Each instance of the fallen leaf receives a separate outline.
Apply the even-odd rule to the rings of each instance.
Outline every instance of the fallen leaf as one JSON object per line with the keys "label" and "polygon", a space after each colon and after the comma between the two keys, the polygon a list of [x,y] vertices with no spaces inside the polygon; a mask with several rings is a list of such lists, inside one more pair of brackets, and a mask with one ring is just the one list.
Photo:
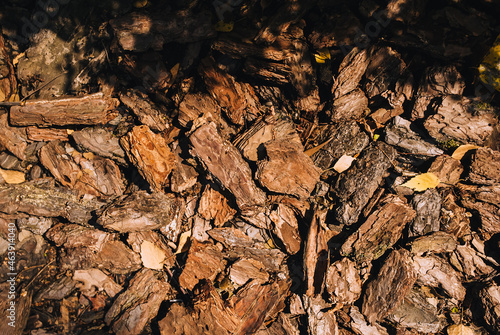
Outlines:
{"label": "fallen leaf", "polygon": [[163,267],[163,263],[166,257],[165,253],[163,250],[152,243],[146,240],[141,243],[141,259],[145,267],[156,270],[161,270]]}
{"label": "fallen leaf", "polygon": [[412,178],[405,183],[400,186],[402,186],[410,188],[416,191],[424,191],[431,188],[435,188],[439,183],[440,182],[438,177],[432,173],[423,173]]}
{"label": "fallen leaf", "polygon": [[307,155],[310,156],[312,156],[313,155],[327,144],[333,139],[333,137],[315,147],[309,149],[303,152]]}
{"label": "fallen leaf", "polygon": [[350,167],[352,163],[355,159],[354,157],[348,155],[344,155],[339,158],[339,159],[335,164],[333,167],[333,169],[339,173],[341,173],[346,170]]}
{"label": "fallen leaf", "polygon": [[469,150],[477,149],[480,147],[475,145],[465,144],[467,145],[462,145],[457,148],[453,153],[451,157],[455,159],[460,161],[463,157]]}
{"label": "fallen leaf", "polygon": [[75,131],[72,129],[66,129],[67,134],[70,135]]}
{"label": "fallen leaf", "polygon": [[330,51],[326,48],[322,48],[321,50],[320,48],[316,54],[314,54],[316,62],[322,64],[326,62],[326,60],[330,60],[331,58]]}
{"label": "fallen leaf", "polygon": [[19,54],[13,59],[12,63],[14,67],[15,66],[18,64],[20,58],[25,57],[25,52]]}
{"label": "fallen leaf", "polygon": [[229,32],[233,30],[234,26],[234,22],[230,21],[232,22],[227,23],[221,20],[222,21],[218,21],[215,25],[215,30],[221,32]]}
{"label": "fallen leaf", "polygon": [[187,231],[182,233],[179,238],[179,243],[176,252],[173,254],[179,254],[188,250],[189,246],[188,242],[190,237],[191,237],[191,230],[189,230]]}
{"label": "fallen leaf", "polygon": [[16,184],[23,183],[25,180],[25,176],[23,172],[12,170],[4,170],[0,168],[0,174],[7,184]]}
{"label": "fallen leaf", "polygon": [[447,331],[448,335],[476,335],[476,332],[470,327],[466,326],[462,324],[458,324],[460,325],[452,325],[447,328]]}

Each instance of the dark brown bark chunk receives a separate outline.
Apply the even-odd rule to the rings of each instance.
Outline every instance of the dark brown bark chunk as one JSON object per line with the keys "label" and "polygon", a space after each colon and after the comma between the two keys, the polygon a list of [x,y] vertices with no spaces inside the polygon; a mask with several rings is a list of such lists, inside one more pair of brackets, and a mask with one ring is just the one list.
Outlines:
{"label": "dark brown bark chunk", "polygon": [[341,202],[335,208],[335,217],[341,224],[352,224],[356,222],[364,207],[381,183],[384,175],[396,156],[396,151],[391,147],[382,143],[378,143],[368,149],[356,160],[351,168],[341,175],[335,186],[336,192]]}
{"label": "dark brown bark chunk", "polygon": [[500,183],[500,152],[493,150],[489,148],[478,148],[475,152],[472,157],[472,161],[468,178],[470,181],[476,184],[482,184],[491,185]]}
{"label": "dark brown bark chunk", "polygon": [[112,325],[113,331],[117,334],[141,334],[146,326],[157,314],[161,304],[165,299],[173,294],[171,286],[155,271],[148,269],[141,269],[134,277],[131,281],[127,290],[120,294],[106,314],[105,321],[108,325]]}
{"label": "dark brown bark chunk", "polygon": [[352,256],[360,264],[368,263],[380,257],[401,238],[402,233],[407,223],[411,221],[416,215],[415,211],[400,198],[394,195],[389,195],[381,201],[380,207],[371,214],[355,233],[350,236],[341,247],[342,254]]}
{"label": "dark brown bark chunk", "polygon": [[399,305],[410,291],[417,278],[409,252],[403,249],[392,251],[389,255],[376,278],[368,284],[363,299],[362,312],[371,324],[384,318]]}
{"label": "dark brown bark chunk", "polygon": [[301,198],[305,198],[309,196],[319,179],[321,171],[317,168],[309,157],[303,153],[303,149],[301,145],[298,146],[287,141],[278,141],[268,141],[264,145],[266,152],[267,159],[259,162],[256,177],[260,184],[267,188],[268,190],[279,193],[292,195]]}
{"label": "dark brown bark chunk", "polygon": [[200,127],[190,136],[190,140],[193,147],[192,151],[204,164],[209,172],[218,179],[221,185],[230,191],[235,197],[238,205],[241,211],[253,210],[264,205],[266,197],[264,192],[257,187],[252,178],[252,174],[248,166],[237,149],[230,143],[222,139],[217,130],[215,123],[211,122]]}

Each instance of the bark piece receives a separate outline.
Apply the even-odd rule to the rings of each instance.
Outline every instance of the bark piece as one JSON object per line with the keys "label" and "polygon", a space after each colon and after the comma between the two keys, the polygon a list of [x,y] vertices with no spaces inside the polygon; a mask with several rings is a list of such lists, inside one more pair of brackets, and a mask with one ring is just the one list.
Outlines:
{"label": "bark piece", "polygon": [[444,328],[447,323],[446,319],[443,315],[439,313],[436,302],[432,301],[436,299],[427,297],[425,293],[414,287],[405,297],[402,303],[393,310],[387,317],[387,319],[403,327],[409,328],[418,332],[425,333],[439,333]]}
{"label": "bark piece", "polygon": [[339,68],[339,75],[335,80],[332,89],[334,99],[341,97],[357,88],[368,66],[370,53],[369,53],[368,49],[361,49],[356,47],[344,58]]}
{"label": "bark piece", "polygon": [[73,132],[71,136],[77,145],[87,151],[92,152],[100,156],[112,159],[123,165],[126,165],[125,154],[119,143],[119,138],[113,135],[113,133],[103,128],[97,128],[87,127],[81,130]]}
{"label": "bark piece", "polygon": [[173,192],[178,193],[182,193],[191,188],[197,183],[198,179],[198,174],[194,168],[190,165],[180,162],[180,158],[177,158],[177,162],[176,167],[172,172],[170,180],[170,187]]}
{"label": "bark piece", "polygon": [[480,290],[478,295],[480,300],[483,311],[484,319],[489,327],[493,332],[500,332],[500,287],[494,284],[492,284]]}
{"label": "bark piece", "polygon": [[142,231],[153,230],[170,225],[183,204],[180,200],[173,195],[160,192],[149,194],[145,191],[138,191],[128,195],[122,196],[102,210],[97,220],[98,223],[107,229],[117,231],[121,233]]}
{"label": "bark piece", "polygon": [[411,204],[416,212],[416,216],[409,227],[409,237],[425,235],[431,232],[435,232],[439,231],[439,220],[441,209],[441,195],[434,189],[428,189],[424,193],[415,195]]}
{"label": "bark piece", "polygon": [[367,149],[354,163],[349,170],[340,175],[335,187],[336,192],[341,202],[335,208],[335,217],[340,223],[349,225],[356,222],[364,207],[381,183],[386,172],[391,165],[391,161],[395,159],[396,155],[396,151],[391,147],[383,143],[379,143]]}
{"label": "bark piece", "polygon": [[305,198],[310,195],[319,179],[321,171],[317,168],[309,157],[303,153],[303,148],[287,141],[270,141],[264,144],[267,158],[266,160],[259,161],[256,176],[257,180],[265,187],[271,191],[295,196],[299,198]]}
{"label": "bark piece", "polygon": [[[141,88],[145,89],[148,93],[161,92],[167,92],[173,81],[173,77],[172,72],[168,70],[160,54],[156,52],[146,52],[137,55],[135,54],[123,54],[119,65],[122,67],[141,84]],[[151,114],[147,115],[136,108],[138,118],[146,122],[150,121],[154,122],[154,119],[151,119]],[[161,128],[165,125],[165,120],[161,120],[159,125],[155,124],[154,128],[158,127]]]}
{"label": "bark piece", "polygon": [[450,258],[450,262],[456,269],[462,273],[467,280],[478,280],[482,277],[486,277],[492,274],[495,270],[490,266],[486,264],[480,254],[468,245],[459,245],[453,254]]}
{"label": "bark piece", "polygon": [[454,65],[448,66],[435,66],[427,68],[422,78],[416,95],[416,99],[411,114],[412,120],[424,118],[427,110],[431,101],[444,95],[461,95],[465,87],[465,84],[460,74]]}
{"label": "bark piece", "polygon": [[173,296],[173,291],[170,285],[163,279],[159,273],[149,269],[142,269],[132,279],[127,290],[120,294],[106,314],[104,319],[107,325],[112,325],[113,331],[117,334],[141,334],[146,326],[157,314],[161,303],[170,296]]}
{"label": "bark piece", "polygon": [[78,282],[66,276],[62,276],[60,279],[53,282],[47,287],[46,287],[39,293],[37,295],[33,301],[38,302],[44,299],[53,300],[60,300],[66,297],[74,291],[77,286]]}
{"label": "bark piece", "polygon": [[206,187],[201,197],[199,202],[198,213],[206,220],[213,220],[215,227],[219,227],[223,225],[228,221],[232,219],[237,211],[230,207],[227,199],[218,191],[211,187]]}
{"label": "bark piece", "polygon": [[432,137],[439,141],[445,141],[453,139],[463,143],[474,143],[478,145],[485,145],[495,130],[497,123],[497,116],[492,112],[474,113],[473,107],[468,99],[457,95],[446,95],[443,99],[435,114],[426,119],[424,126]]}
{"label": "bark piece", "polygon": [[368,98],[371,99],[376,96],[380,95],[388,99],[389,103],[394,107],[402,105],[406,98],[411,99],[411,92],[404,92],[404,87],[397,87],[401,85],[400,78],[406,76],[405,71],[407,66],[398,52],[389,47],[373,47],[370,56],[370,62],[366,69],[365,76],[364,90]]}
{"label": "bark piece", "polygon": [[236,82],[233,77],[217,68],[213,59],[206,58],[201,61],[200,74],[203,78],[209,92],[213,98],[225,111],[229,119],[232,123],[242,125],[245,119],[254,119],[259,113],[259,107],[260,105],[253,89],[250,85],[243,83]]}
{"label": "bark piece", "polygon": [[426,253],[449,253],[454,251],[457,246],[457,242],[454,237],[450,234],[446,233],[442,231],[437,231],[424,236],[419,237],[411,242],[411,252],[416,255],[420,256]]}
{"label": "bark piece", "polygon": [[132,251],[123,243],[117,240],[117,235],[103,232],[96,229],[87,228],[74,224],[65,225],[60,223],[50,229],[45,235],[58,246],[64,246],[66,251],[66,255],[62,257],[61,264],[64,269],[77,269],[96,268],[105,269],[114,274],[127,274],[141,268],[141,261],[139,255]]}
{"label": "bark piece", "polygon": [[100,125],[105,124],[115,118],[117,114],[113,110],[117,105],[117,100],[106,96],[102,93],[96,93],[87,96],[79,97],[60,98],[53,100],[35,100],[29,101],[23,106],[13,106],[10,111],[9,120],[12,125],[21,126],[37,126],[41,127],[62,126],[77,125],[75,126],[88,125]]}
{"label": "bark piece", "polygon": [[147,180],[150,185],[151,189],[158,192],[162,191],[168,182],[168,177],[173,169],[175,168],[176,158],[167,145],[165,139],[161,136],[154,133],[146,126],[136,126],[126,135],[120,139],[120,143],[125,150],[130,161],[136,166],[143,177]]}
{"label": "bark piece", "polygon": [[239,319],[238,325],[233,334],[251,334],[257,331],[265,320],[274,319],[285,306],[284,302],[288,295],[288,291],[291,284],[290,280],[277,279],[265,284],[258,279],[254,279],[246,285],[235,295],[231,297],[230,302],[233,307],[235,317]]}
{"label": "bark piece", "polygon": [[327,111],[327,113],[330,117],[332,122],[336,123],[337,122],[357,120],[367,115],[369,111],[368,106],[368,99],[362,90],[357,88],[348,93],[334,100],[332,104],[331,111]]}
{"label": "bark piece", "polygon": [[190,124],[195,120],[202,114],[213,115],[219,115],[219,108],[211,97],[207,94],[187,94],[184,98],[180,103],[178,108],[179,112],[178,119],[179,122],[182,127],[190,127]]}
{"label": "bark piece", "polygon": [[264,155],[263,144],[269,141],[276,140],[285,141],[301,147],[301,141],[293,123],[291,121],[284,118],[279,120],[275,113],[270,114],[257,119],[251,127],[246,131],[235,137],[233,143],[241,152],[245,158],[251,161],[257,161]]}
{"label": "bark piece", "polygon": [[35,216],[31,216],[27,218],[21,218],[16,221],[17,226],[19,230],[25,229],[30,231],[34,234],[42,236],[49,228],[55,224],[55,220],[51,218],[47,218]]}
{"label": "bark piece", "polygon": [[144,12],[132,12],[122,17],[110,21],[110,24],[114,31],[120,44],[124,50],[142,52],[150,48],[157,50],[161,50],[164,44],[172,42],[185,43],[193,42],[209,38],[214,37],[216,33],[211,22],[211,15],[205,11],[195,14],[189,11],[180,11],[169,13],[155,13],[151,15]]}
{"label": "bark piece", "polygon": [[410,291],[417,279],[417,275],[408,251],[403,249],[399,249],[391,252],[385,261],[376,278],[367,285],[363,298],[362,312],[370,323],[382,320],[399,305]]}
{"label": "bark piece", "polygon": [[253,259],[263,264],[266,271],[270,273],[279,271],[286,256],[287,255],[277,249],[270,249],[263,243],[255,242],[247,235],[238,229],[232,228],[216,228],[211,230],[207,231],[210,237],[217,241],[222,243],[227,250],[225,252],[225,256],[230,259]]}
{"label": "bark piece", "polygon": [[273,210],[269,216],[272,221],[274,225],[273,230],[274,234],[279,238],[284,245],[286,250],[288,254],[292,255],[297,253],[300,249],[301,245],[301,239],[298,228],[298,223],[293,210],[289,207],[282,204],[278,204],[278,206],[274,212]]}
{"label": "bark piece", "polygon": [[308,319],[308,334],[313,334],[338,335],[338,327],[337,320],[335,315],[334,310],[330,309],[330,304],[326,303],[320,295],[318,295],[311,297],[305,296],[304,298]]}
{"label": "bark piece", "polygon": [[101,207],[104,204],[94,199],[81,199],[76,193],[64,188],[55,187],[53,179],[46,178],[40,180],[10,185],[0,185],[0,211],[7,214],[14,214],[21,215],[25,213],[32,215],[50,217],[56,217],[60,216],[65,218],[72,222],[82,224],[86,224],[92,217],[91,213]]}
{"label": "bark piece", "polygon": [[196,241],[192,241],[187,260],[183,270],[179,278],[179,284],[184,288],[191,290],[197,285],[199,281],[205,279],[213,281],[216,277],[218,273],[222,271],[225,267],[225,263],[223,260],[223,255],[221,251],[218,247],[211,244],[203,244]]}
{"label": "bark piece", "polygon": [[200,127],[189,137],[193,148],[192,151],[203,163],[208,171],[215,176],[222,186],[230,191],[235,197],[238,206],[242,212],[251,211],[263,206],[266,198],[265,193],[256,186],[252,178],[252,172],[235,147],[222,139],[216,128],[215,123],[211,122]]}
{"label": "bark piece", "polygon": [[4,147],[22,161],[26,159],[26,149],[28,145],[28,139],[27,141],[25,130],[22,128],[10,127],[8,119],[7,113],[0,115],[0,147]]}
{"label": "bark piece", "polygon": [[450,191],[445,194],[442,198],[441,216],[440,221],[441,230],[448,233],[452,234],[456,238],[462,238],[465,236],[471,235],[470,234],[469,216],[467,214],[466,209],[457,205],[457,200],[455,195]]}
{"label": "bark piece", "polygon": [[461,275],[457,272],[447,263],[439,257],[431,255],[426,257],[414,256],[413,259],[414,267],[417,273],[418,279],[418,283],[435,287],[440,287],[450,296],[462,302],[467,292],[461,282]]}
{"label": "bark piece", "polygon": [[481,224],[480,228],[482,233],[486,236],[486,240],[492,235],[500,232],[500,185],[497,184],[493,185],[478,186],[474,185],[467,185],[460,183],[457,185],[461,195],[462,203],[466,208],[477,211],[481,219]]}
{"label": "bark piece", "polygon": [[360,264],[368,263],[380,257],[401,238],[402,232],[407,223],[411,221],[416,215],[415,211],[400,198],[394,195],[389,195],[381,201],[380,207],[371,214],[355,233],[351,235],[341,247],[342,254],[347,255],[352,255],[356,260]]}
{"label": "bark piece", "polygon": [[311,157],[315,165],[322,170],[326,170],[333,166],[338,159],[344,155],[355,156],[358,154],[368,145],[369,141],[368,135],[362,131],[355,121],[342,123],[336,125],[327,125],[319,128],[318,131],[311,136],[312,141],[311,145],[306,145],[305,148],[309,149],[320,146],[322,143],[327,143],[311,156]]}
{"label": "bark piece", "polygon": [[132,249],[135,253],[141,254],[142,259],[143,245],[145,241],[149,242],[162,251],[165,257],[162,263],[169,268],[173,267],[175,264],[175,257],[171,249],[161,234],[160,234],[155,231],[144,231],[140,232],[129,233],[127,243]]}
{"label": "bark piece", "polygon": [[430,167],[427,172],[433,173],[439,179],[441,184],[450,185],[455,185],[459,180],[464,169],[461,163],[447,155],[441,155],[436,158]]}
{"label": "bark piece", "polygon": [[203,324],[201,324],[199,319],[195,320],[192,315],[188,312],[188,309],[183,306],[179,304],[172,304],[166,316],[158,322],[159,329],[161,335],[196,335],[204,333],[204,331],[208,334],[214,334],[209,332],[208,332],[206,328],[204,329]]}
{"label": "bark piece", "polygon": [[318,211],[313,215],[304,249],[303,263],[305,278],[307,285],[306,296],[311,297],[321,292],[323,288],[323,284],[328,268],[329,259],[327,241],[323,225],[325,220],[326,215],[326,211]]}
{"label": "bark piece", "polygon": [[0,38],[0,73],[2,73],[2,77],[0,81],[0,90],[2,97],[0,100],[6,101],[10,101],[9,99],[15,92],[17,88],[17,82],[13,65],[7,49],[5,44],[5,40],[2,35]]}
{"label": "bark piece", "polygon": [[40,161],[62,185],[78,190],[84,194],[90,194],[98,196],[118,196],[124,193],[125,188],[119,168],[114,162],[108,159],[95,156],[90,159],[86,159],[79,153],[69,146],[65,146],[59,141],[54,141],[42,147],[39,153]]}
{"label": "bark piece", "polygon": [[267,282],[269,279],[269,274],[265,271],[264,266],[261,262],[253,259],[240,259],[231,265],[229,275],[231,282],[233,282],[239,286],[243,286],[245,284],[250,280],[255,279],[263,283]]}
{"label": "bark piece", "polygon": [[476,184],[480,184],[491,185],[500,183],[500,152],[493,150],[489,148],[478,148],[473,154],[468,179],[472,182]]}
{"label": "bark piece", "polygon": [[163,132],[171,127],[170,123],[167,117],[166,111],[161,109],[160,107],[149,101],[147,95],[137,90],[128,90],[127,92],[120,94],[120,100],[131,109],[141,123],[147,126],[154,131]]}
{"label": "bark piece", "polygon": [[387,335],[389,334],[385,328],[376,323],[372,324],[367,323],[363,315],[359,311],[357,306],[352,305],[349,311],[349,317],[351,318],[349,326],[356,334],[361,335],[369,334],[376,335]]}
{"label": "bark piece", "polygon": [[333,303],[339,308],[354,303],[361,295],[361,280],[359,272],[356,268],[355,263],[346,258],[342,258],[341,260],[335,262],[329,266],[326,281],[327,290]]}
{"label": "bark piece", "polygon": [[86,270],[76,270],[73,276],[73,280],[77,282],[82,282],[79,288],[84,294],[92,291],[92,287],[96,287],[98,291],[104,290],[109,297],[112,298],[124,289],[122,286],[118,284],[108,276],[100,270],[96,269],[88,269]]}
{"label": "bark piece", "polygon": [[397,116],[393,120],[393,121],[391,126],[385,128],[385,141],[387,144],[395,146],[402,149],[403,151],[415,154],[419,154],[429,156],[435,156],[443,154],[443,151],[430,143],[423,140],[422,137],[412,130],[411,129],[411,122]]}
{"label": "bark piece", "polygon": [[32,141],[40,141],[40,142],[44,141],[46,142],[58,140],[63,141],[68,141],[68,132],[66,129],[48,128],[41,128],[32,126],[26,127],[26,134],[28,139]]}

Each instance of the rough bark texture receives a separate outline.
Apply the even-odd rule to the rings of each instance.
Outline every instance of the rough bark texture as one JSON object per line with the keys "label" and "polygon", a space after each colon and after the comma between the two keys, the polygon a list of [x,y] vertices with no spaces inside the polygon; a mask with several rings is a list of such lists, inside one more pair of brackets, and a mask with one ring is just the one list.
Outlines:
{"label": "rough bark texture", "polygon": [[356,222],[362,210],[381,183],[384,175],[394,159],[396,154],[395,150],[391,147],[382,143],[378,143],[371,147],[357,160],[346,173],[341,175],[336,184],[336,192],[341,202],[335,207],[336,218],[341,223],[349,225]]}
{"label": "rough bark texture", "polygon": [[410,291],[413,285],[417,279],[417,275],[413,267],[409,252],[403,249],[391,251],[375,279],[369,283],[364,293],[362,311],[371,324],[382,319],[399,305]]}
{"label": "rough bark texture", "polygon": [[9,116],[10,123],[17,126],[37,126],[42,127],[57,126],[80,125],[102,125],[113,119],[117,114],[113,109],[118,105],[117,100],[108,97],[99,92],[85,97],[73,97],[54,100],[41,100],[28,102],[23,106],[15,106],[11,108]]}
{"label": "rough bark texture", "polygon": [[234,196],[239,207],[242,212],[255,210],[255,209],[264,205],[265,199],[265,195],[263,191],[258,188],[253,181],[250,169],[235,147],[221,138],[217,130],[215,123],[211,122],[200,127],[190,136],[190,140],[193,147],[193,152],[203,163],[208,171],[219,181],[222,186],[230,191]]}
{"label": "rough bark texture", "polygon": [[136,166],[143,177],[147,180],[150,185],[152,190],[157,191],[162,191],[164,187],[168,184],[168,176],[175,167],[176,161],[176,157],[170,150],[162,136],[153,133],[148,126],[135,126],[127,135],[121,138],[120,143],[125,149],[129,160]]}
{"label": "rough bark texture", "polygon": [[405,225],[414,218],[416,214],[404,201],[396,196],[389,195],[382,202],[382,206],[371,214],[355,233],[351,235],[341,247],[342,254],[354,257],[359,264],[368,263],[380,257],[400,239]]}

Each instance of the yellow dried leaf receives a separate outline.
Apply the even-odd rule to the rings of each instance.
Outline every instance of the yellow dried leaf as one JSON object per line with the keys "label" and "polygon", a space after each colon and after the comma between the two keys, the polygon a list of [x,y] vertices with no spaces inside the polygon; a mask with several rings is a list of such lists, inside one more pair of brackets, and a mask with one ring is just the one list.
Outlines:
{"label": "yellow dried leaf", "polygon": [[466,326],[462,324],[458,324],[460,325],[452,325],[447,328],[447,331],[448,335],[476,335],[476,332],[470,327]]}
{"label": "yellow dried leaf", "polygon": [[354,157],[348,155],[344,155],[339,158],[339,159],[335,164],[333,167],[333,169],[339,173],[341,173],[346,170],[350,167],[352,163],[355,159]]}
{"label": "yellow dried leaf", "polygon": [[67,134],[70,135],[75,131],[72,129],[66,129]]}
{"label": "yellow dried leaf", "polygon": [[95,156],[92,152],[85,152],[84,154],[83,152],[83,157],[87,159],[88,160],[92,160],[96,157]]}
{"label": "yellow dried leaf", "polygon": [[17,92],[12,94],[11,94],[8,100],[10,102],[16,102],[20,101],[20,98],[18,93]]}
{"label": "yellow dried leaf", "polygon": [[438,177],[432,173],[423,173],[412,178],[405,183],[400,186],[402,186],[410,188],[416,191],[424,191],[431,188],[435,188],[439,183],[440,182]]}
{"label": "yellow dried leaf", "polygon": [[172,74],[172,79],[170,80],[174,81],[178,73],[180,67],[180,63],[178,63],[174,65],[170,70],[171,76]]}
{"label": "yellow dried leaf", "polygon": [[19,59],[22,59],[20,58],[25,57],[25,52],[23,52],[19,54],[13,59],[12,63],[14,67],[15,66],[16,66],[19,61]]}
{"label": "yellow dried leaf", "polygon": [[500,34],[496,39],[494,43],[478,68],[479,74],[480,79],[486,84],[493,86],[495,89],[500,91],[500,73],[499,69],[500,65]]}
{"label": "yellow dried leaf", "polygon": [[306,155],[311,156],[313,155],[321,149],[333,139],[333,137],[315,147],[309,149],[303,152],[306,154]]}
{"label": "yellow dried leaf", "polygon": [[143,8],[149,5],[149,1],[147,0],[136,0],[138,1],[134,1],[133,6],[136,8]]}
{"label": "yellow dried leaf", "polygon": [[191,230],[189,230],[187,231],[182,233],[179,238],[179,243],[176,252],[173,254],[179,254],[183,252],[186,252],[189,248],[189,242],[188,244],[189,239],[191,236]]}
{"label": "yellow dried leaf", "polygon": [[229,32],[233,30],[234,26],[234,22],[231,22],[233,21],[227,23],[221,20],[222,21],[218,21],[215,25],[215,30],[221,32]]}
{"label": "yellow dried leaf", "polygon": [[0,168],[0,174],[7,184],[16,184],[23,183],[25,180],[25,176],[23,172],[12,170],[4,170]]}
{"label": "yellow dried leaf", "polygon": [[326,48],[321,48],[323,49],[317,50],[319,51],[315,54],[314,55],[316,62],[322,64],[326,62],[326,60],[330,60],[331,58],[330,51]]}
{"label": "yellow dried leaf", "polygon": [[163,263],[166,257],[164,250],[163,250],[152,243],[146,240],[141,243],[141,259],[145,267],[156,270],[161,270],[163,267]]}
{"label": "yellow dried leaf", "polygon": [[451,157],[457,160],[461,160],[465,154],[466,153],[470,150],[476,149],[480,147],[475,145],[465,144],[467,145],[462,145],[457,148],[453,153]]}

